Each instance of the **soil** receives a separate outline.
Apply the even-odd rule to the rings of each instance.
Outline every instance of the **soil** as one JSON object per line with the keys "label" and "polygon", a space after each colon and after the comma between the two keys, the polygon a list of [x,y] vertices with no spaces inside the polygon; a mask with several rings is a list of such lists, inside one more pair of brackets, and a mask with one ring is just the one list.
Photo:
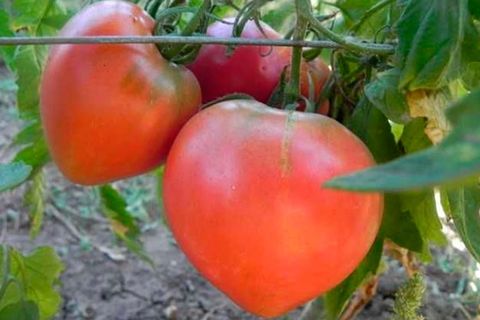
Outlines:
{"label": "soil", "polygon": [[[130,198],[133,207],[138,209],[145,230],[142,236],[146,251],[154,262],[154,269],[136,256],[126,251],[113,237],[108,224],[102,216],[97,204],[98,199],[94,189],[78,187],[64,180],[51,163],[46,170],[46,214],[43,228],[38,238],[33,241],[29,239],[28,209],[23,205],[24,187],[0,195],[0,211],[8,216],[7,231],[2,234],[4,241],[25,252],[39,245],[53,245],[67,267],[61,278],[63,305],[56,319],[134,320],[175,319],[209,320],[259,319],[241,310],[207,282],[193,269],[177,246],[169,231],[162,222],[156,195],[155,178],[149,175],[117,184],[122,190],[132,192]],[[424,269],[428,286],[421,312],[427,319],[435,320],[450,319],[473,319],[477,313],[476,306],[480,301],[470,288],[479,280],[472,276],[471,262],[467,254],[449,247],[434,251],[434,264]],[[405,270],[395,261],[387,259],[385,265],[387,269],[380,279],[377,294],[356,319],[364,320],[391,319],[395,291],[406,281]],[[0,162],[10,161],[15,149],[10,144],[20,125],[15,112],[13,92],[0,91]],[[298,319],[301,308],[283,317],[277,319]],[[0,70],[0,81],[10,77],[5,70]],[[72,234],[72,227],[83,234],[80,239]],[[95,248],[109,249],[109,255]],[[65,217],[59,220],[58,215]]]}

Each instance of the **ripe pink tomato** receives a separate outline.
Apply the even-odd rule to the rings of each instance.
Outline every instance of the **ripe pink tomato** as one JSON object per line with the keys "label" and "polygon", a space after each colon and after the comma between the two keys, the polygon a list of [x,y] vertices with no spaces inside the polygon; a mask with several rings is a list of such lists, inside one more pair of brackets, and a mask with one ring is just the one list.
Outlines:
{"label": "ripe pink tomato", "polygon": [[374,161],[369,151],[359,139],[335,120],[318,114],[278,110],[252,100],[230,100],[213,105],[194,116],[183,128],[176,139],[167,160],[164,181],[164,199],[167,220],[178,243],[192,263],[203,275],[241,307],[259,316],[272,317],[280,315],[335,287],[355,269],[367,253],[375,238],[381,222],[383,207],[383,195],[376,193],[359,193],[323,188],[324,182],[334,177],[372,166]]}

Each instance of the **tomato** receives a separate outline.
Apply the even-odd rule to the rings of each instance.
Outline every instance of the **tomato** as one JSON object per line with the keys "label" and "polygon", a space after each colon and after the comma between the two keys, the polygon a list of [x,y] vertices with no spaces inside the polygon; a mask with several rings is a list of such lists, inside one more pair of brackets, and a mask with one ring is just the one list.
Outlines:
{"label": "tomato", "polygon": [[[203,102],[206,103],[226,95],[236,93],[244,93],[250,95],[259,101],[266,103],[279,81],[284,68],[290,64],[290,48],[280,47],[238,46],[232,54],[228,56],[226,47],[222,45],[203,45],[195,61],[187,67],[195,74],[199,81],[202,91]],[[262,24],[263,34],[254,21],[248,21],[242,33],[242,38],[261,39],[265,38],[272,39],[278,39],[282,36],[266,24]],[[219,21],[212,24],[207,31],[207,35],[214,37],[231,37],[233,25]],[[234,19],[230,17],[227,22],[233,23]]]}
{"label": "tomato", "polygon": [[[174,65],[163,59],[154,44],[97,44],[93,45],[57,45],[51,49],[41,83],[41,116],[52,158],[66,177],[76,183],[88,185],[99,184],[147,172],[165,160],[168,150],[181,127],[199,108],[201,101],[200,88],[195,78],[187,68]],[[152,34],[155,21],[136,5],[121,1],[101,1],[87,7],[71,19],[62,30],[60,36],[98,36],[117,35],[147,36]]]}
{"label": "tomato", "polygon": [[[229,57],[226,47],[221,45],[203,45],[197,58],[188,68],[193,72],[199,81],[202,89],[203,102],[206,103],[226,95],[236,93],[242,93],[250,95],[260,102],[267,103],[270,97],[279,83],[283,70],[291,64],[291,48],[281,47],[238,46]],[[315,90],[315,97],[319,96],[330,73],[328,66],[320,58],[310,62],[302,62],[301,69],[301,94],[308,98],[310,83],[307,74],[310,74]],[[261,39],[279,39],[283,37],[263,22],[261,31],[254,21],[248,21],[242,33],[242,38]],[[212,24],[208,29],[207,34],[213,37],[231,37],[234,19],[228,18],[226,23],[219,21]],[[329,105],[327,101],[319,109],[322,114],[328,114]],[[305,108],[305,104],[301,102],[301,111]]]}
{"label": "tomato", "polygon": [[164,200],[167,220],[178,243],[192,263],[204,276],[239,305],[250,312],[260,316],[271,317],[282,314],[334,287],[347,277],[363,259],[373,242],[380,224],[383,210],[383,195],[376,193],[357,193],[324,188],[323,183],[333,177],[368,167],[374,164],[371,154],[360,140],[335,120],[318,114],[278,110],[252,100],[231,100],[216,104],[195,115],[182,129],[176,139],[167,160],[164,181]]}

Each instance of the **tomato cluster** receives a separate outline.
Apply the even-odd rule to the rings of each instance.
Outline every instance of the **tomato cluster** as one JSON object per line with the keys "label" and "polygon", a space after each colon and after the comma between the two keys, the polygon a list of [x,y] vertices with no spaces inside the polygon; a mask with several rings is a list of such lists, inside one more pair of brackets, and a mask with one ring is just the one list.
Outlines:
{"label": "tomato cluster", "polygon": [[[379,193],[363,194],[327,189],[321,185],[331,178],[373,165],[372,156],[360,140],[335,120],[319,114],[280,110],[265,105],[279,83],[282,73],[289,68],[291,50],[286,48],[238,47],[230,55],[223,46],[211,45],[203,46],[196,60],[186,68],[166,61],[153,44],[91,45],[58,45],[51,50],[41,84],[41,114],[48,144],[53,159],[65,176],[76,183],[91,185],[104,183],[147,172],[167,159],[164,181],[164,197],[167,221],[180,246],[195,267],[216,286],[246,310],[261,316],[277,316],[334,287],[347,277],[365,256],[375,237],[382,217],[383,199]],[[154,26],[154,20],[135,4],[118,1],[101,1],[87,7],[71,19],[61,32],[63,36],[124,35],[150,35]],[[319,97],[330,70],[321,60],[302,64],[301,91],[305,97],[314,88],[315,97]],[[241,36],[257,38],[280,38],[279,34],[266,25],[260,29],[252,22],[248,22]],[[236,92],[249,94],[257,100],[226,100],[198,112],[202,103]],[[207,31],[210,36],[230,37],[232,25],[215,22]],[[328,102],[319,109],[321,113],[328,113]]]}

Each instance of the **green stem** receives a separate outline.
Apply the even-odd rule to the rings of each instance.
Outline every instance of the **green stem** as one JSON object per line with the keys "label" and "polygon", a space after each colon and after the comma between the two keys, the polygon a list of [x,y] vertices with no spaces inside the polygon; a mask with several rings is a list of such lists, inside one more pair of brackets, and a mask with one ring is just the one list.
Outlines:
{"label": "green stem", "polygon": [[[300,82],[301,64],[303,47],[294,47],[292,50],[292,54],[290,76],[288,83],[285,90],[285,102],[287,110],[296,110],[296,103],[299,98],[300,94]],[[307,21],[300,11],[302,8],[301,1],[296,0],[297,20],[296,26],[294,34],[294,40],[304,40],[306,32],[308,25],[308,19]]]}
{"label": "green stem", "polygon": [[299,5],[298,5],[301,9],[300,13],[304,19],[308,21],[313,29],[322,34],[327,38],[337,43],[346,49],[353,51],[369,53],[373,54],[386,55],[394,53],[394,49],[387,47],[380,47],[369,43],[359,42],[342,36],[335,33],[326,27],[322,25],[322,23],[316,19],[312,11],[311,4],[309,0],[296,0]]}
{"label": "green stem", "polygon": [[365,13],[357,23],[351,27],[350,31],[352,32],[356,32],[369,18],[377,12],[379,11],[390,4],[396,0],[383,0],[377,3],[368,10]]}
{"label": "green stem", "polygon": [[3,266],[2,271],[4,272],[0,288],[0,301],[1,301],[6,291],[9,284],[10,263],[9,254],[9,249],[7,245],[1,247],[3,247],[3,257],[2,262]]}
{"label": "green stem", "polygon": [[257,10],[272,0],[257,0],[249,3],[244,6],[239,12],[235,19],[234,23],[233,32],[233,36],[240,37],[245,25],[251,17],[252,18],[259,11]]}
{"label": "green stem", "polygon": [[[211,7],[211,0],[204,0],[203,4],[199,8],[191,20],[182,32],[181,35],[184,36],[189,36],[193,34],[201,24],[207,15]],[[175,45],[162,52],[162,55],[169,60],[170,60],[176,56],[184,49],[186,45]]]}

